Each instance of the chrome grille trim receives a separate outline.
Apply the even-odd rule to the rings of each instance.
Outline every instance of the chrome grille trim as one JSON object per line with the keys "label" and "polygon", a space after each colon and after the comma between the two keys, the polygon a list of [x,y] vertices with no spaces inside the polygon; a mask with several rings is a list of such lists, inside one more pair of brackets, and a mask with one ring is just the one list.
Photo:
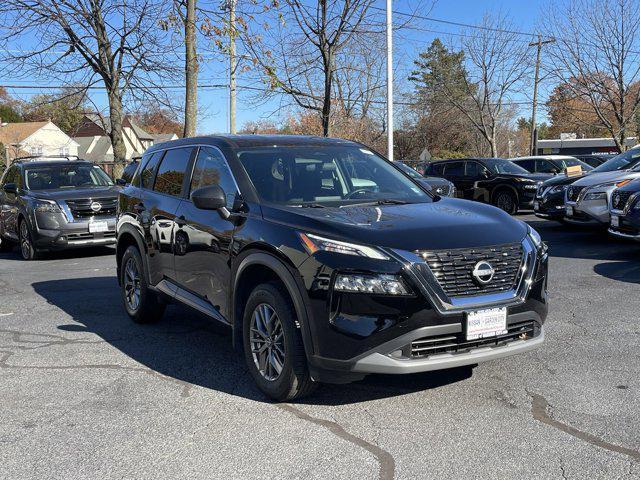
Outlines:
{"label": "chrome grille trim", "polygon": [[[536,257],[535,247],[527,237],[521,241],[523,252],[522,260],[520,266],[521,272],[513,289],[495,293],[458,297],[449,297],[438,282],[425,260],[414,252],[396,249],[390,250],[389,253],[404,265],[404,272],[418,287],[423,295],[427,298],[435,309],[441,314],[453,314],[463,310],[483,308],[489,308],[493,306],[509,306],[523,304],[533,283],[533,277],[535,273]],[[420,264],[420,268],[416,268],[415,264]]]}

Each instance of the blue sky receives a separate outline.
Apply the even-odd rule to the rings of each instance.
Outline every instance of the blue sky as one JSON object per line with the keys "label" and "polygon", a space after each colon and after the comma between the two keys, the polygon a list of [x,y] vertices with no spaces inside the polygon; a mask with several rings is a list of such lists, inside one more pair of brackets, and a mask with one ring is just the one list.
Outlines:
{"label": "blue sky", "polygon": [[[464,23],[476,24],[480,22],[484,13],[488,11],[499,11],[509,14],[519,30],[532,31],[541,8],[542,0],[530,0],[526,2],[502,0],[438,0],[430,12],[423,9],[418,14],[440,19]],[[228,92],[224,89],[204,89],[199,92],[199,104],[201,112],[201,118],[198,131],[202,133],[224,132],[228,130]],[[442,37],[446,36],[433,33],[404,30],[400,32],[395,39],[395,63],[399,66],[395,76],[400,80],[404,79],[411,68],[411,62],[418,52],[427,47],[436,36]],[[286,114],[286,110],[278,109],[281,103],[275,100],[259,105],[255,104],[255,93],[239,91],[237,106],[237,124],[239,129],[245,122],[263,119],[279,120]],[[226,83],[228,74],[223,62],[205,60],[201,66],[201,84],[209,83]],[[31,79],[17,78],[11,74],[11,68],[0,62],[0,85],[21,84],[51,85],[46,78]],[[416,19],[416,25],[423,29],[455,33],[459,31],[459,27]],[[394,11],[410,12],[417,2],[409,0],[395,0]],[[249,72],[239,74],[238,83],[246,85],[256,84],[255,74]],[[101,91],[93,91],[91,95],[94,102],[101,108],[106,108],[106,96]],[[9,90],[12,94],[21,98],[28,98],[35,91]],[[378,0],[378,7],[384,7],[386,1]],[[528,107],[523,107],[522,114],[528,115]],[[384,13],[379,11],[380,21],[384,21]],[[422,5],[429,6],[428,0],[421,0]],[[544,102],[544,86],[541,98]]]}

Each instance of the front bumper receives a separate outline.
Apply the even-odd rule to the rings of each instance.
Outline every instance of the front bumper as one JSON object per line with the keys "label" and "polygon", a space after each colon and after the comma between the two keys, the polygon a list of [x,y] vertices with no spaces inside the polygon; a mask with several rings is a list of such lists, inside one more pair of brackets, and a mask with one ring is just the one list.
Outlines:
{"label": "front bumper", "polygon": [[[330,293],[332,270],[343,271],[344,265],[328,265],[313,258],[301,266],[302,277],[307,279],[308,305],[312,318],[308,325],[311,350],[308,354],[311,375],[315,380],[332,383],[344,383],[360,379],[369,373],[402,374],[424,372],[474,364],[530,350],[539,346],[544,340],[543,325],[547,315],[547,254],[529,252],[525,262],[527,275],[520,286],[516,297],[494,294],[473,299],[463,297],[443,302],[432,285],[425,289],[420,280],[408,273],[408,269],[389,266],[387,274],[402,275],[411,287],[413,296],[400,297],[360,294]],[[506,306],[509,334],[480,341],[467,341],[465,337],[467,311]],[[428,355],[415,353],[415,343],[430,344]],[[526,324],[526,335],[514,334],[511,329]],[[365,260],[357,259],[360,265],[359,271],[368,271]]]}
{"label": "front bumper", "polygon": [[557,195],[552,195],[540,197],[536,197],[534,204],[534,211],[535,215],[541,218],[556,220],[559,220],[563,218],[565,214],[564,200],[562,194],[555,194]]}
{"label": "front bumper", "polygon": [[[607,200],[601,200],[570,202],[565,203],[565,220],[570,223],[584,225],[608,225],[610,221],[610,217],[609,208]],[[572,208],[572,212],[570,215],[566,207]]]}
{"label": "front bumper", "polygon": [[[61,250],[69,248],[78,248],[116,244],[116,217],[100,217],[91,221],[79,221],[69,222],[49,218],[45,220],[41,218],[34,218],[35,227],[32,232],[34,245],[41,250]],[[108,230],[103,232],[90,232],[89,224],[93,222],[106,222]],[[42,228],[42,226],[49,227],[56,227],[54,228]]]}
{"label": "front bumper", "polygon": [[640,241],[640,211],[634,210],[627,212],[616,210],[612,210],[610,214],[618,216],[618,225],[616,226],[610,225],[608,232],[614,236],[630,240]]}

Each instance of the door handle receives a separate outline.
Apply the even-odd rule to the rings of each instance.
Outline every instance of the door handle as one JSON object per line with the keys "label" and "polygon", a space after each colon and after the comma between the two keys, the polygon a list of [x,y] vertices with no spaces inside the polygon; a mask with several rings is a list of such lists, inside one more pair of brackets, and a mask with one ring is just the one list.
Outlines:
{"label": "door handle", "polygon": [[180,216],[175,218],[175,220],[174,220],[177,225],[177,226],[181,228],[187,224],[186,218],[182,215]]}
{"label": "door handle", "polygon": [[133,210],[137,212],[138,213],[140,213],[146,210],[146,209],[143,203],[139,203],[133,206]]}

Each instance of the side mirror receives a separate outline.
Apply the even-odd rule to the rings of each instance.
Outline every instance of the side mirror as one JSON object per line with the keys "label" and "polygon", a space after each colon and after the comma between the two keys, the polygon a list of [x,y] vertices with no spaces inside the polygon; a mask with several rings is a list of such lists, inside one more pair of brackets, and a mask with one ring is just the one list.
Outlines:
{"label": "side mirror", "polygon": [[227,203],[226,195],[222,188],[218,185],[212,185],[196,189],[191,195],[191,199],[196,208],[204,210],[217,210],[225,220],[230,217],[230,213],[226,207]]}
{"label": "side mirror", "polygon": [[17,194],[17,185],[14,183],[8,183],[4,185],[3,189],[5,193],[12,194]]}
{"label": "side mirror", "polygon": [[487,170],[483,170],[482,173],[482,177],[486,178],[487,179],[491,177],[491,173]]}
{"label": "side mirror", "polygon": [[119,178],[114,182],[119,186],[125,186],[127,185],[127,181],[123,178]]}

